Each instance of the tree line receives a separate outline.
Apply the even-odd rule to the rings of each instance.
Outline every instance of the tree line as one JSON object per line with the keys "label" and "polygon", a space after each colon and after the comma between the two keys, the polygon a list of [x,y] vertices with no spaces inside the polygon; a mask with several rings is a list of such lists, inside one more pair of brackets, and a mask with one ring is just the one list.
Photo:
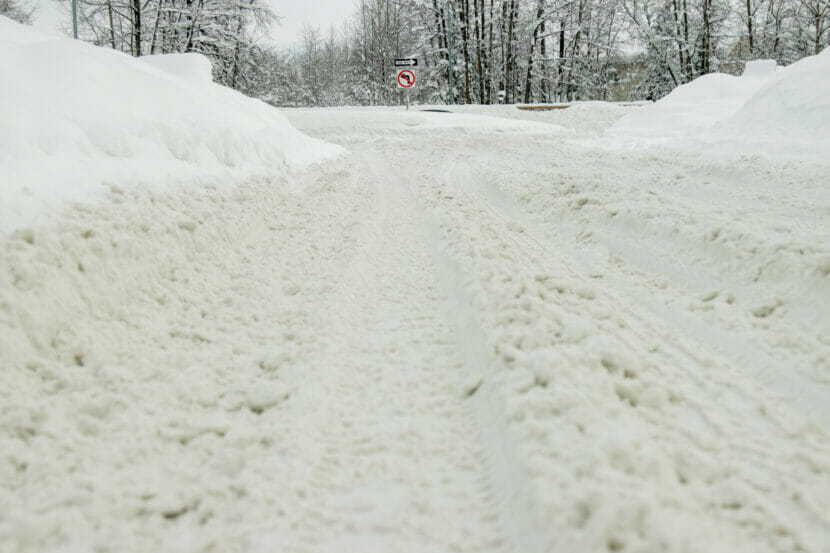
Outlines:
{"label": "tree line", "polygon": [[[635,100],[660,98],[677,86],[714,71],[740,73],[746,60],[773,59],[784,65],[825,49],[830,41],[830,0],[358,0],[352,20],[324,33],[308,25],[293,48],[280,50],[264,45],[278,18],[264,0],[78,0],[80,38],[135,55],[198,51],[212,60],[217,81],[277,105],[380,105],[400,102],[400,95],[394,85],[393,59],[416,56],[418,85],[414,100],[432,103],[521,103],[584,100]],[[0,13],[26,18],[18,0],[0,0]]]}
{"label": "tree line", "polygon": [[275,102],[290,104],[382,104],[399,101],[391,63],[396,56],[419,58],[417,99],[429,103],[521,103],[584,100],[630,100],[659,99],[677,86],[714,71],[740,73],[748,59],[773,59],[783,65],[820,52],[830,43],[830,0],[359,0],[352,23],[339,35],[307,29],[296,51],[273,55],[274,72],[292,86],[273,90]]}
{"label": "tree line", "polygon": [[[277,18],[267,3],[262,0],[77,0],[78,38],[99,45],[137,56],[157,54],[195,52],[206,55],[213,63],[215,80],[233,88],[244,89],[260,78],[256,58],[262,49],[260,45]],[[32,10],[25,10],[25,0],[0,0],[0,14],[22,22],[29,22],[32,18]],[[57,0],[68,7],[70,0]]]}

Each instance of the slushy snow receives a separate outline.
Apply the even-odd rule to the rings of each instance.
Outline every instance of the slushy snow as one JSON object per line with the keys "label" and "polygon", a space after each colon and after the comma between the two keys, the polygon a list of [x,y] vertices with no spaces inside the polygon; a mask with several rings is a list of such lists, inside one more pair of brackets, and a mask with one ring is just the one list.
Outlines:
{"label": "slushy snow", "polygon": [[[640,108],[593,102],[542,114],[503,107],[455,106],[450,114],[388,108],[276,110],[210,83],[208,61],[191,55],[135,59],[72,41],[51,39],[0,18],[0,469],[0,553],[59,552],[533,553],[612,552],[709,553],[830,552],[830,196],[825,158],[787,153],[753,138],[781,134],[788,142],[825,136],[827,54],[784,68],[753,64],[744,76],[698,80],[662,104]],[[716,156],[708,132],[735,132],[753,155]],[[604,131],[618,121],[626,148],[609,149]],[[649,131],[668,138],[661,147],[641,147]]]}

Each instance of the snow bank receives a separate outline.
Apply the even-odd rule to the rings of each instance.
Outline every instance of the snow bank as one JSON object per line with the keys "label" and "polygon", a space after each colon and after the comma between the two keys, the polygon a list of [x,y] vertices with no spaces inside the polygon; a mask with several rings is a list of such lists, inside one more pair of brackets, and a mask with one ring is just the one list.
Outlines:
{"label": "snow bank", "polygon": [[195,85],[207,86],[212,82],[212,65],[206,57],[200,54],[194,53],[184,53],[180,54],[171,54],[146,56],[138,59],[143,62],[172,75],[177,76]]}
{"label": "snow bank", "polygon": [[830,160],[830,50],[825,50],[822,54],[805,58],[785,68],[776,68],[773,61],[750,62],[741,78],[720,74],[707,75],[677,89],[663,99],[622,119],[605,132],[605,143],[617,147],[648,146],[660,144],[670,148],[699,152],[709,155],[761,155],[769,157],[806,158],[822,161]]}
{"label": "snow bank", "polygon": [[108,190],[138,185],[162,187],[201,178],[224,180],[303,167],[312,162],[338,155],[340,148],[309,138],[295,129],[275,109],[210,81],[210,62],[197,55],[154,56],[144,60],[70,39],[56,39],[0,16],[0,73],[3,83],[0,92],[0,233],[27,225],[68,203],[99,197]]}
{"label": "snow bank", "polygon": [[778,72],[770,79],[731,117],[725,120],[703,139],[714,142],[719,138],[728,139],[744,152],[759,151],[772,152],[790,157],[815,157],[821,159],[830,159],[830,49],[826,49],[822,54],[806,58]]}
{"label": "snow bank", "polygon": [[764,60],[749,63],[741,77],[717,73],[706,75],[678,88],[654,104],[638,110],[623,118],[606,132],[606,136],[640,144],[651,144],[679,137],[694,136],[732,115],[776,73],[775,61]]}

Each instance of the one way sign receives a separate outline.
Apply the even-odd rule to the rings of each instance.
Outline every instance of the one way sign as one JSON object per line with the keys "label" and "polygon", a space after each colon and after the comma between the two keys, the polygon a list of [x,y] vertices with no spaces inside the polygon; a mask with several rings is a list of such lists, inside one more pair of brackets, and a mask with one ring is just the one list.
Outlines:
{"label": "one way sign", "polygon": [[412,67],[417,66],[417,58],[403,58],[401,59],[394,59],[394,67]]}

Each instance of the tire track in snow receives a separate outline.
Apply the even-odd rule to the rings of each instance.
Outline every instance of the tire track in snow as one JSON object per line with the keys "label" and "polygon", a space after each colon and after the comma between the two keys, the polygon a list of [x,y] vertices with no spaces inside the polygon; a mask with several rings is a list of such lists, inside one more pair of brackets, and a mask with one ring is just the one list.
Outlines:
{"label": "tire track in snow", "polygon": [[343,274],[342,289],[333,296],[341,299],[330,306],[331,337],[320,363],[328,364],[326,390],[313,440],[320,454],[311,462],[304,479],[294,551],[369,552],[375,551],[494,552],[513,550],[501,535],[499,522],[501,503],[493,491],[477,424],[465,397],[465,375],[454,333],[444,320],[446,299],[439,288],[431,254],[426,246],[416,204],[394,180],[395,176],[377,169],[375,159],[359,158],[350,169],[366,175],[362,187],[373,187],[371,219],[365,222],[360,237],[361,251]]}
{"label": "tire track in snow", "polygon": [[[830,420],[830,389],[828,379],[827,319],[820,316],[828,306],[828,280],[819,271],[827,252],[821,240],[821,215],[826,210],[817,191],[823,186],[818,168],[806,166],[795,169],[781,164],[725,163],[679,157],[657,158],[628,154],[622,158],[607,154],[593,163],[580,163],[579,151],[568,151],[565,160],[549,166],[550,175],[516,186],[510,179],[510,168],[476,173],[491,192],[503,185],[505,192],[496,202],[573,259],[579,259],[581,268],[600,278],[698,344],[741,367],[796,412],[828,427]],[[517,152],[518,163],[526,162],[528,157]]]}
{"label": "tire track in snow", "polygon": [[401,168],[421,162],[417,193],[438,224],[444,248],[470,301],[490,365],[481,390],[492,389],[505,405],[507,442],[517,443],[518,472],[528,474],[536,491],[533,506],[548,523],[546,551],[650,549],[689,552],[719,536],[723,551],[822,551],[830,523],[825,514],[829,454],[823,432],[781,409],[776,400],[728,361],[688,340],[613,289],[588,277],[578,263],[537,238],[527,218],[480,190],[480,183],[470,178],[475,153],[466,154],[462,143],[448,140],[441,144],[416,143],[408,148],[394,147],[381,152]]}

